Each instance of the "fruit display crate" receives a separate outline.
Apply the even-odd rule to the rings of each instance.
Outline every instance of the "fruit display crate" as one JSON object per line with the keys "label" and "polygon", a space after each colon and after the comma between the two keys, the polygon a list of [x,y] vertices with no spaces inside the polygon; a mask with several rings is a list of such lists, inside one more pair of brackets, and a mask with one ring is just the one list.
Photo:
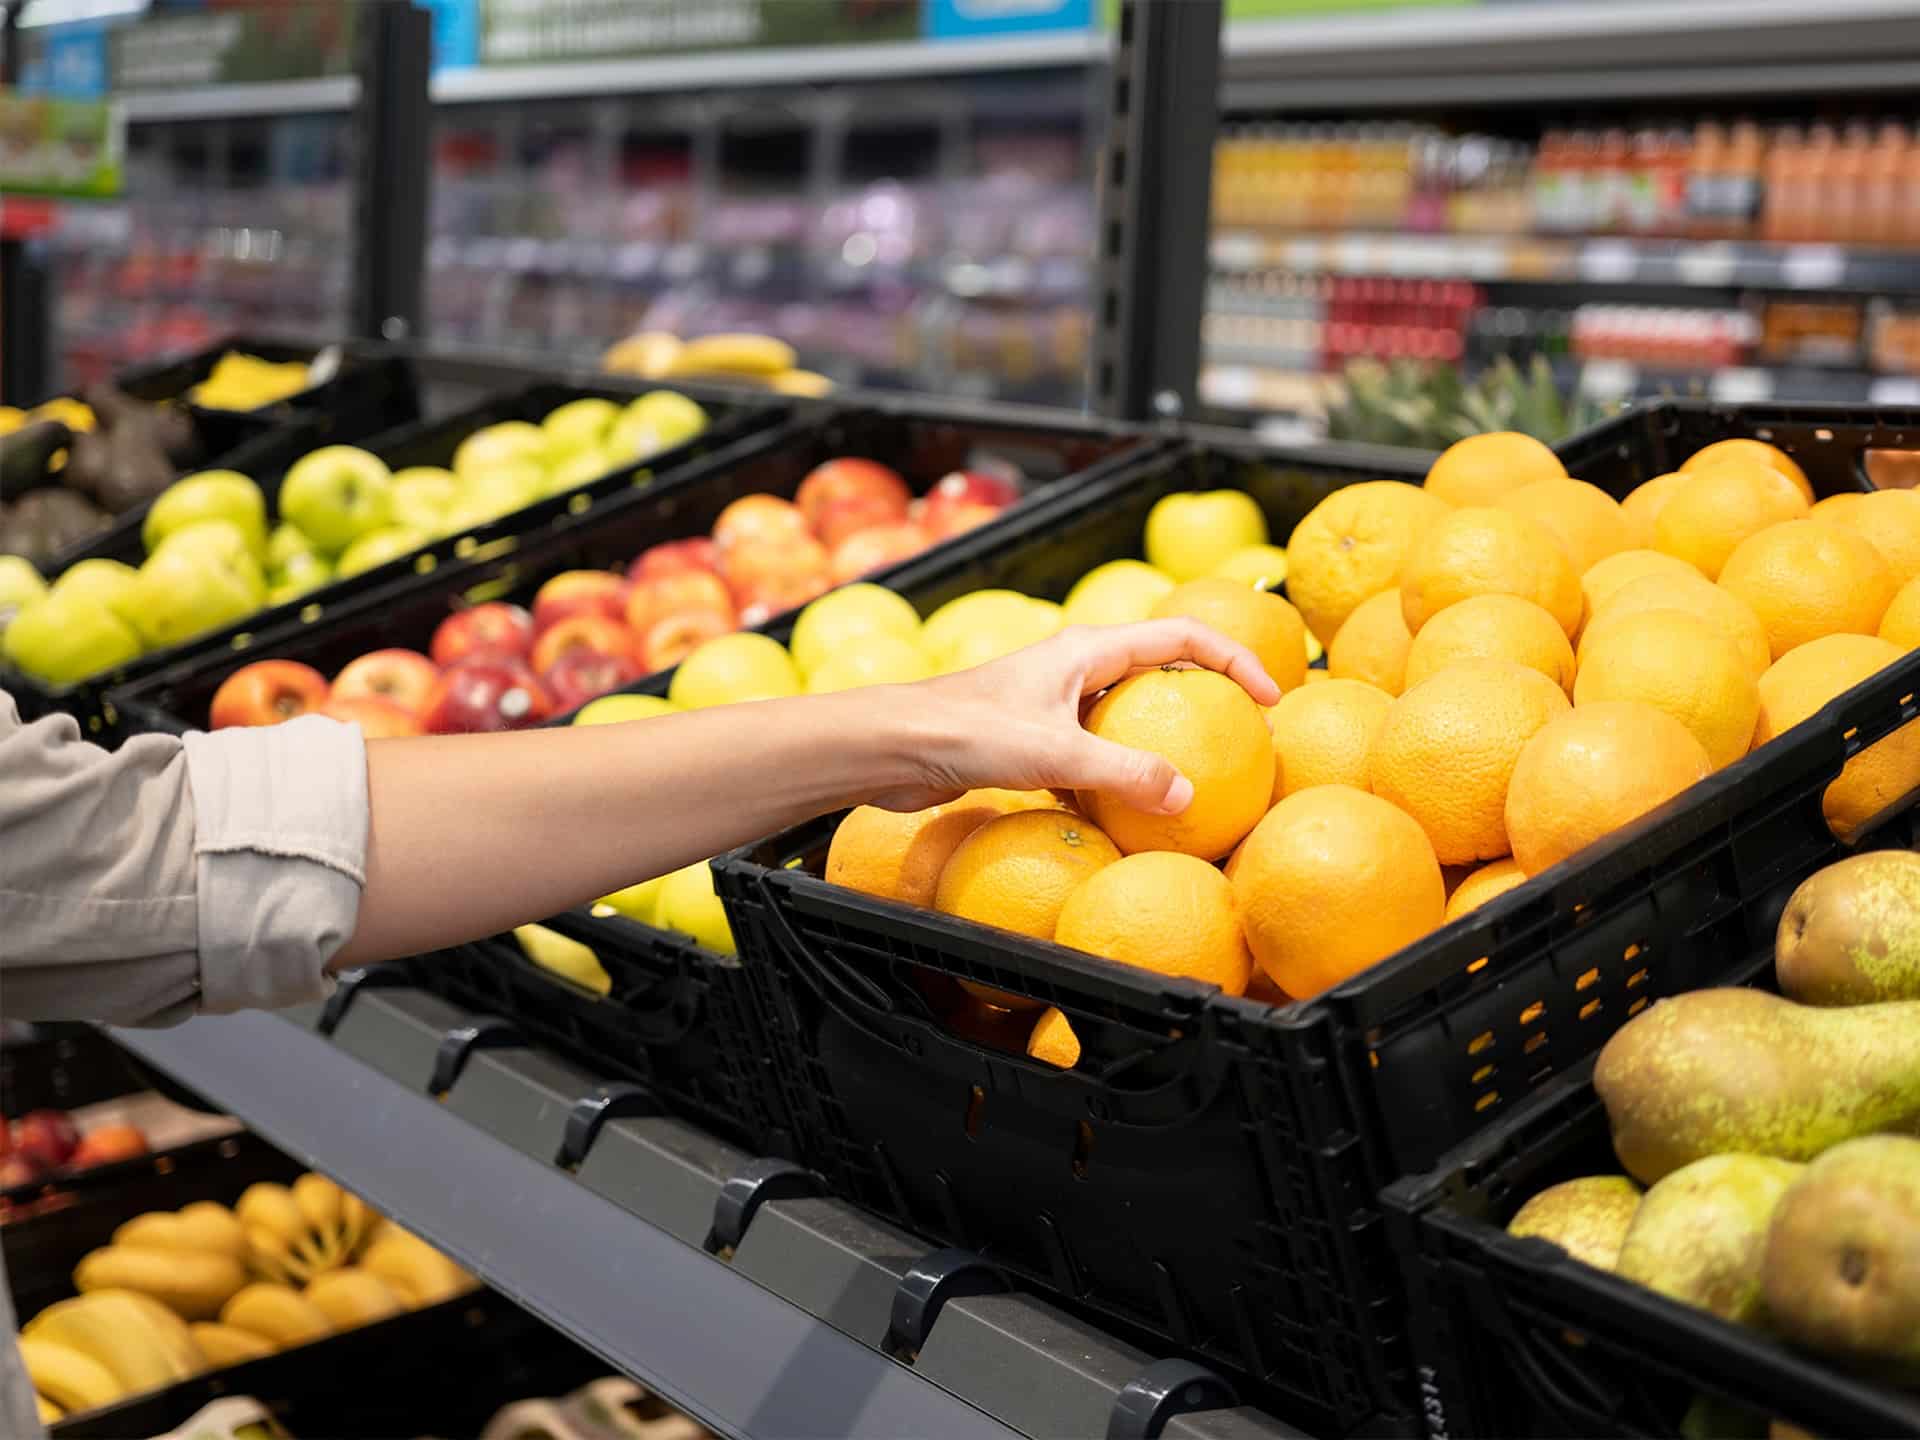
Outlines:
{"label": "fruit display crate", "polygon": [[144,1087],[124,1052],[90,1026],[67,1021],[19,1027],[18,1039],[12,1032],[0,1046],[0,1116],[16,1117],[37,1109],[72,1110],[98,1101],[116,1098]]}
{"label": "fruit display crate", "polygon": [[[1425,1175],[1390,1187],[1385,1197],[1409,1286],[1426,1431],[1430,1435],[1520,1435],[1579,1440],[1601,1437],[1766,1436],[1775,1419],[1822,1436],[1888,1436],[1920,1434],[1920,1396],[1852,1375],[1751,1328],[1739,1326],[1577,1261],[1547,1239],[1510,1237],[1503,1228],[1524,1199],[1564,1179],[1619,1172],[1588,1061]],[[1909,821],[1884,840],[1909,847],[1919,839]],[[1755,962],[1758,973],[1770,971],[1770,943]]]}
{"label": "fruit display crate", "polygon": [[409,986],[388,981],[346,984],[329,1005],[193,1020],[173,1029],[113,1032],[138,1057],[239,1114],[285,1152],[333,1176],[605,1360],[725,1436],[912,1435],[922,1440],[1109,1435],[1118,1440],[1303,1440],[1303,1434],[1251,1405],[1220,1377],[1097,1327],[1025,1291],[980,1258],[931,1247],[825,1193],[819,1176],[730,1146],[692,1125],[653,1113],[626,1088],[518,1041],[507,1026]]}
{"label": "fruit display crate", "polygon": [[[1811,866],[1807,834],[1778,818],[1796,796],[1817,795],[1851,752],[1915,714],[1920,665],[1902,662],[1840,699],[1786,738],[1704,781],[1653,815],[1311,1001],[1279,1010],[832,887],[820,878],[834,821],[815,822],[718,861],[721,896],[763,1003],[805,1158],[850,1196],[923,1233],[981,1247],[1038,1283],[1149,1327],[1310,1407],[1324,1429],[1413,1421],[1420,1404],[1407,1347],[1403,1292],[1377,1200],[1380,1189],[1499,1119],[1523,1096],[1591,1053],[1647,999],[1715,982],[1729,965],[1722,930],[1783,868]],[[1281,535],[1325,492],[1328,480],[1270,489],[1203,449],[1185,463],[1083,496],[1022,537],[909,594],[924,607],[990,584],[1054,595],[1096,562],[1134,553],[1151,503],[1170,491],[1240,483],[1261,499]],[[948,1030],[922,987],[928,970],[1059,1005],[1092,1058],[1068,1073]],[[1826,412],[1797,431],[1769,423],[1825,493],[1858,486],[1862,452],[1904,442],[1904,429]],[[1205,1236],[1195,1236],[1187,1175],[1204,1162],[1209,1208]]]}

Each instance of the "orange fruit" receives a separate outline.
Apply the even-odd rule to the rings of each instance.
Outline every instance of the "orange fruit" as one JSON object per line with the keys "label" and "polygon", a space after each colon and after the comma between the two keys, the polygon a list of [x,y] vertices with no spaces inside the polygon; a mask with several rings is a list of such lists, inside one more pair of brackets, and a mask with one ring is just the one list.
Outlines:
{"label": "orange fruit", "polygon": [[1282,596],[1225,578],[1206,578],[1182,583],[1162,598],[1150,612],[1150,618],[1186,617],[1196,619],[1250,649],[1284,692],[1304,683],[1307,665],[1306,628],[1298,610]]}
{"label": "orange fruit", "polygon": [[1548,611],[1570,637],[1580,623],[1584,601],[1577,576],[1560,541],[1535,520],[1502,509],[1489,507],[1454,510],[1431,528],[1409,554],[1399,577],[1403,613],[1409,632],[1416,636],[1427,620],[1449,606],[1479,594],[1512,594],[1532,601]]}
{"label": "orange fruit", "polygon": [[1275,984],[1263,969],[1255,965],[1244,998],[1272,1006],[1284,1005],[1293,1003],[1293,998]]}
{"label": "orange fruit", "polygon": [[1303,687],[1288,694],[1267,711],[1276,763],[1272,802],[1313,785],[1339,783],[1366,789],[1369,783],[1369,758],[1373,740],[1395,700],[1383,690],[1360,681],[1332,679],[1318,686]]}
{"label": "orange fruit", "polygon": [[1651,574],[1669,574],[1699,577],[1699,572],[1684,561],[1651,549],[1635,548],[1618,552],[1601,560],[1584,573],[1581,578],[1585,607],[1582,629],[1590,622],[1602,604],[1625,585]]}
{"label": "orange fruit", "polygon": [[1599,627],[1592,645],[1585,647],[1573,696],[1576,706],[1608,701],[1637,701],[1651,705],[1680,721],[1701,743],[1716,769],[1743,757],[1750,748],[1760,705],[1756,677],[1732,640],[1710,622],[1688,611],[1655,609],[1620,616]]}
{"label": "orange fruit", "polygon": [[1868,491],[1844,491],[1817,501],[1810,510],[1809,517],[1836,523],[1848,524],[1860,505],[1867,499]]}
{"label": "orange fruit", "polygon": [[1539,480],[1500,496],[1495,506],[1532,518],[1560,539],[1577,574],[1582,574],[1606,557],[1639,545],[1641,537],[1615,500],[1596,486],[1572,478]]}
{"label": "orange fruit", "polygon": [[1089,709],[1084,726],[1099,738],[1164,756],[1193,784],[1194,798],[1179,815],[1157,815],[1133,808],[1106,792],[1084,791],[1078,796],[1085,814],[1126,854],[1149,850],[1177,850],[1212,862],[1228,854],[1268,809],[1273,786],[1274,752],[1262,710],[1237,683],[1211,670],[1166,668],[1133,675],[1111,688]]}
{"label": "orange fruit", "polygon": [[941,873],[956,848],[977,828],[1007,811],[1005,806],[972,792],[953,801],[913,813],[899,813],[864,805],[851,811],[835,831],[825,866],[826,881],[871,895],[920,906],[932,906]]}
{"label": "orange fruit", "polygon": [[1184,853],[1152,851],[1130,855],[1094,874],[1076,889],[1062,908],[1054,938],[1060,944],[1154,972],[1212,983],[1228,994],[1239,995],[1246,989],[1252,963],[1237,910],[1232,883],[1216,867]]}
{"label": "orange fruit", "polygon": [[1877,635],[1904,651],[1920,647],[1920,579],[1907,583],[1898,590],[1882,618]]}
{"label": "orange fruit", "polygon": [[1748,438],[1734,438],[1710,444],[1690,456],[1681,467],[1681,472],[1692,473],[1715,468],[1730,460],[1755,461],[1768,466],[1789,479],[1810,504],[1814,499],[1814,492],[1803,469],[1783,450],[1767,442]]}
{"label": "orange fruit", "polygon": [[1077,1064],[1081,1056],[1081,1045],[1066,1016],[1056,1007],[1048,1007],[1035,1023],[1027,1043],[1026,1052],[1030,1057],[1063,1069],[1070,1069]]}
{"label": "orange fruit", "polygon": [[1085,818],[1063,810],[1025,810],[996,817],[979,826],[956,847],[940,875],[935,894],[935,907],[943,912],[1040,939],[1051,940],[1061,910],[1072,891],[1094,873],[1121,858],[1113,842]]}
{"label": "orange fruit", "polygon": [[1892,572],[1896,585],[1902,585],[1920,575],[1920,495],[1910,490],[1882,490],[1868,494],[1833,496],[1850,504],[1819,514],[1826,501],[1816,506],[1814,518],[1827,520],[1863,536],[1878,550]]}
{"label": "orange fruit", "polygon": [[1305,673],[1304,685],[1311,685],[1329,682],[1335,678],[1325,668],[1311,668]]}
{"label": "orange fruit", "polygon": [[1805,517],[1809,507],[1805,499],[1783,475],[1762,465],[1731,462],[1712,469],[1689,473],[1660,510],[1654,529],[1654,548],[1689,562],[1708,579],[1717,579],[1727,559],[1743,540],[1774,524]]}
{"label": "orange fruit", "polygon": [[1634,701],[1608,701],[1579,706],[1542,727],[1526,744],[1515,766],[1506,802],[1506,820],[1516,863],[1530,878],[1660,805],[1710,773],[1712,765],[1703,746],[1681,722],[1655,707]]}
{"label": "orange fruit", "polygon": [[[1879,637],[1836,634],[1818,638],[1784,655],[1759,679],[1760,713],[1754,741],[1756,748],[1818,712],[1824,705],[1903,656],[1900,647]],[[1920,720],[1907,724],[1850,759],[1823,795],[1823,812],[1831,829],[1842,839],[1850,839],[1865,823],[1920,784]]]}
{"label": "orange fruit", "polygon": [[1814,638],[1839,633],[1874,635],[1898,587],[1885,559],[1869,540],[1844,527],[1810,519],[1779,524],[1746,539],[1729,557],[1720,575],[1720,587],[1746,602],[1765,626],[1774,660]]}
{"label": "orange fruit", "polygon": [[1651,479],[1636,487],[1621,502],[1622,511],[1630,526],[1637,546],[1652,545],[1658,515],[1684,478],[1683,472],[1675,471]]}
{"label": "orange fruit", "polygon": [[1327,673],[1334,678],[1359,680],[1398,696],[1404,688],[1406,662],[1412,639],[1405,622],[1400,594],[1397,588],[1383,591],[1360,604],[1340,627],[1327,648]]}
{"label": "orange fruit", "polygon": [[1328,495],[1303,518],[1289,539],[1287,594],[1322,644],[1330,643],[1344,622],[1362,602],[1394,586],[1402,564],[1415,542],[1448,513],[1448,506],[1423,489],[1397,481],[1375,481],[1346,486]]}
{"label": "orange fruit", "polygon": [[1772,663],[1769,638],[1764,626],[1747,603],[1696,573],[1647,575],[1621,586],[1597,609],[1584,630],[1577,651],[1577,661],[1583,665],[1589,645],[1602,626],[1614,618],[1643,611],[1677,609],[1693,613],[1719,628],[1734,644],[1756,678]]}
{"label": "orange fruit", "polygon": [[1482,506],[1492,504],[1498,497],[1540,480],[1566,478],[1565,468],[1551,449],[1533,437],[1519,432],[1490,432],[1457,441],[1439,456],[1424,479],[1425,490],[1452,506]]}
{"label": "orange fruit", "polygon": [[1449,923],[1523,883],[1527,877],[1511,856],[1490,863],[1473,871],[1449,895],[1443,919]]}
{"label": "orange fruit", "polygon": [[1522,748],[1536,731],[1570,707],[1563,689],[1536,671],[1509,660],[1474,660],[1450,666],[1397,698],[1376,738],[1370,759],[1371,789],[1418,821],[1442,864],[1464,864],[1498,858],[1510,852],[1505,817],[1508,781]]}
{"label": "orange fruit", "polygon": [[1409,690],[1442,669],[1465,660],[1484,659],[1510,660],[1536,670],[1571,694],[1575,672],[1574,653],[1567,636],[1553,616],[1533,602],[1508,594],[1481,594],[1440,610],[1414,637],[1406,662],[1406,686]]}
{"label": "orange fruit", "polygon": [[1251,953],[1269,979],[1289,996],[1304,999],[1317,995],[1433,930],[1442,920],[1445,900],[1440,868],[1425,834],[1413,819],[1376,795],[1342,784],[1305,789],[1275,805],[1248,836],[1232,884]]}

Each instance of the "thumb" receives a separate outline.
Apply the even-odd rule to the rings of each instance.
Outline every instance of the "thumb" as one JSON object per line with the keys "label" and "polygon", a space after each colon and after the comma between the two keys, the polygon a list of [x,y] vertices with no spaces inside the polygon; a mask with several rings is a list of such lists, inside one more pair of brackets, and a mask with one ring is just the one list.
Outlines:
{"label": "thumb", "polygon": [[1073,787],[1107,792],[1135,808],[1151,813],[1172,815],[1183,812],[1193,799],[1194,786],[1166,759],[1150,751],[1135,749],[1087,734],[1072,757]]}

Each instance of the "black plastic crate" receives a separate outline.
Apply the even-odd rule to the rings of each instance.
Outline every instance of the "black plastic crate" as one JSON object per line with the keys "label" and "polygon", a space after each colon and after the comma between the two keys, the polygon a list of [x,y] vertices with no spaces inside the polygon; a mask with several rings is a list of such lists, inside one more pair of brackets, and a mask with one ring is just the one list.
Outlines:
{"label": "black plastic crate", "polygon": [[[1545,1239],[1509,1237],[1503,1227],[1526,1199],[1550,1185],[1583,1175],[1620,1173],[1587,1061],[1518,1112],[1451,1154],[1430,1174],[1397,1183],[1384,1195],[1408,1287],[1423,1416],[1428,1435],[1538,1436],[1564,1440],[1766,1433],[1769,1420],[1784,1419],[1815,1435],[1868,1437],[1920,1434],[1920,1397],[1850,1375],[1807,1353],[1582,1264]],[[1682,1425],[1695,1406],[1748,1420],[1744,1428]],[[1882,839],[1909,847],[1919,840],[1909,822]],[[1770,948],[1755,961],[1761,976],[1770,969]]]}
{"label": "black plastic crate", "polygon": [[118,1098],[146,1087],[127,1054],[95,1026],[74,1022],[47,1022],[21,1027],[23,1037],[0,1044],[0,1116],[16,1117],[40,1108],[71,1110],[103,1100]]}
{"label": "black plastic crate", "polygon": [[[1049,415],[1032,422],[934,409],[873,407],[844,412],[816,412],[736,441],[687,469],[675,482],[633,489],[588,510],[522,511],[530,520],[466,536],[452,547],[465,564],[415,568],[424,572],[329,605],[319,595],[241,636],[221,637],[114,690],[110,703],[132,728],[176,733],[205,725],[212,696],[230,672],[263,657],[300,660],[329,675],[368,650],[396,646],[425,650],[435,627],[461,605],[487,600],[530,602],[542,583],[564,570],[622,568],[652,544],[707,534],[725,506],[746,495],[767,493],[790,498],[813,466],[840,455],[865,455],[894,465],[922,490],[978,452],[1005,455],[1020,463],[1034,485],[1033,493],[996,520],[873,578],[897,586],[896,577],[923,574],[1047,512],[1051,502],[1162,447],[1131,430]],[[661,676],[639,681],[632,689],[664,694]],[[791,615],[762,627],[781,635],[791,626]]]}
{"label": "black plastic crate", "polygon": [[791,1155],[793,1145],[788,1116],[772,1107],[777,1093],[767,1072],[768,1058],[739,959],[706,951],[688,939],[617,916],[600,917],[580,909],[544,922],[552,929],[593,949],[613,983],[603,997],[535,965],[510,935],[456,947],[413,966],[414,984],[480,1013],[508,1016],[527,1037],[604,1077],[640,1084],[660,1100],[663,1108],[757,1154]]}

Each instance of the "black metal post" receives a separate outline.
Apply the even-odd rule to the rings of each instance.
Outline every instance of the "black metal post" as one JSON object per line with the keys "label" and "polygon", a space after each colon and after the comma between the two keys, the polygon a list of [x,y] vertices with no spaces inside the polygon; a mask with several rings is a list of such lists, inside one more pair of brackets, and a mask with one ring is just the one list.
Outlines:
{"label": "black metal post", "polygon": [[[48,291],[51,283],[44,260],[36,257],[29,242],[20,238],[0,238],[0,397],[7,403],[26,407],[45,398],[51,375],[52,336]],[[20,7],[8,4],[4,11],[4,34],[0,34],[0,83],[9,89],[17,83],[20,69],[19,39],[16,23]]]}
{"label": "black metal post", "polygon": [[357,34],[360,92],[354,120],[355,225],[358,238],[350,327],[358,337],[399,341],[420,335],[424,315],[423,282],[429,197],[431,14],[401,0],[365,0]]}
{"label": "black metal post", "polygon": [[1116,19],[1107,134],[1102,160],[1092,407],[1120,419],[1172,418],[1193,410],[1199,365],[1201,316],[1206,292],[1212,156],[1217,120],[1222,0],[1120,0]]}

